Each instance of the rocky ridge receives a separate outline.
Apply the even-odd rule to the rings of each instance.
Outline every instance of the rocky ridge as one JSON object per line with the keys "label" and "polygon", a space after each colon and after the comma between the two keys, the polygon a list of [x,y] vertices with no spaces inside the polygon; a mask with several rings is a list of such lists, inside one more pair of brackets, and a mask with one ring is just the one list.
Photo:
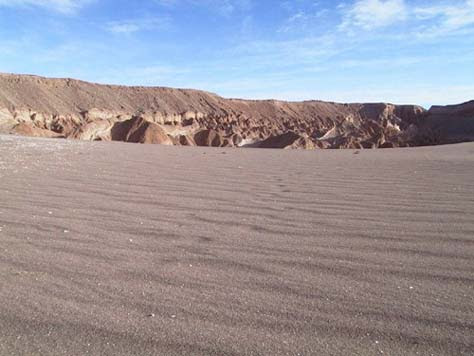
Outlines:
{"label": "rocky ridge", "polygon": [[395,105],[383,103],[367,104],[343,104],[319,101],[289,102],[273,100],[252,100],[226,99],[214,94],[197,90],[154,87],[132,87],[96,84],[70,79],[54,79],[23,75],[0,74],[0,131],[30,136],[57,137],[85,140],[96,140],[193,146],[283,148],[384,148],[449,143],[474,140],[474,102],[450,107],[434,107],[428,111],[417,105]]}

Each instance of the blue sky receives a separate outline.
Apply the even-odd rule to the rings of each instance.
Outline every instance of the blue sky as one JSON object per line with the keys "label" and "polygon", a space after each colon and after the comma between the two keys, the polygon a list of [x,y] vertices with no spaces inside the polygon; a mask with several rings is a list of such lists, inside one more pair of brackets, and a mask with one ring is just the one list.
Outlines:
{"label": "blue sky", "polygon": [[474,98],[474,0],[170,0],[0,0],[0,72],[26,73],[57,77],[70,77],[102,83],[195,88],[215,92],[226,97],[267,98],[294,100],[317,99],[344,102],[387,101],[397,103],[417,103],[422,105],[460,103]]}

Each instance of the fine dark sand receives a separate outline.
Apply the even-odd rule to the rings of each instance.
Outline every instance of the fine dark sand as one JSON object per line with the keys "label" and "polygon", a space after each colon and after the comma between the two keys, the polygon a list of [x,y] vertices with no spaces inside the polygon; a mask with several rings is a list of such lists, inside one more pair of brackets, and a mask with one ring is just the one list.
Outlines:
{"label": "fine dark sand", "polygon": [[474,144],[387,150],[301,151],[169,147],[111,143],[95,143],[0,136],[0,355],[416,355],[474,355]]}

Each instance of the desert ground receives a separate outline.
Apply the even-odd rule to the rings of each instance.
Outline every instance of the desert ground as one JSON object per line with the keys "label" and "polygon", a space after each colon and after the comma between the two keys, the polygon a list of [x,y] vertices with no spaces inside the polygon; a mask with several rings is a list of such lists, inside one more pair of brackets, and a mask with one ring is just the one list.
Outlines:
{"label": "desert ground", "polygon": [[303,151],[159,146],[0,136],[0,355],[466,355],[474,355],[474,144],[382,150],[331,150]]}

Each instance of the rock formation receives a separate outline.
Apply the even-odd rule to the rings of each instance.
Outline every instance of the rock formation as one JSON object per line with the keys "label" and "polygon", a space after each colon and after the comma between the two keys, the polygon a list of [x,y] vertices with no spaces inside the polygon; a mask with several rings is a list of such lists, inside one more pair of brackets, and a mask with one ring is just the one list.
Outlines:
{"label": "rock formation", "polygon": [[119,141],[148,144],[156,144],[173,145],[173,142],[163,129],[157,124],[147,121],[140,117],[134,117],[134,118],[124,121],[114,123],[110,131],[110,137],[112,140]]}
{"label": "rock formation", "polygon": [[416,134],[415,141],[420,145],[432,145],[474,141],[474,101],[470,101],[459,105],[441,106],[433,106],[426,114],[419,117],[417,123],[418,130]]}
{"label": "rock formation", "polygon": [[50,79],[35,76],[0,74],[0,131],[30,136],[59,137],[86,140],[114,140],[130,142],[194,146],[283,148],[381,148],[450,143],[474,140],[474,101],[457,106],[433,107],[428,111],[416,105],[368,104],[342,104],[318,101],[290,102],[271,100],[256,101],[252,100],[226,99],[205,91],[151,87],[133,87],[102,85],[69,79]]}

